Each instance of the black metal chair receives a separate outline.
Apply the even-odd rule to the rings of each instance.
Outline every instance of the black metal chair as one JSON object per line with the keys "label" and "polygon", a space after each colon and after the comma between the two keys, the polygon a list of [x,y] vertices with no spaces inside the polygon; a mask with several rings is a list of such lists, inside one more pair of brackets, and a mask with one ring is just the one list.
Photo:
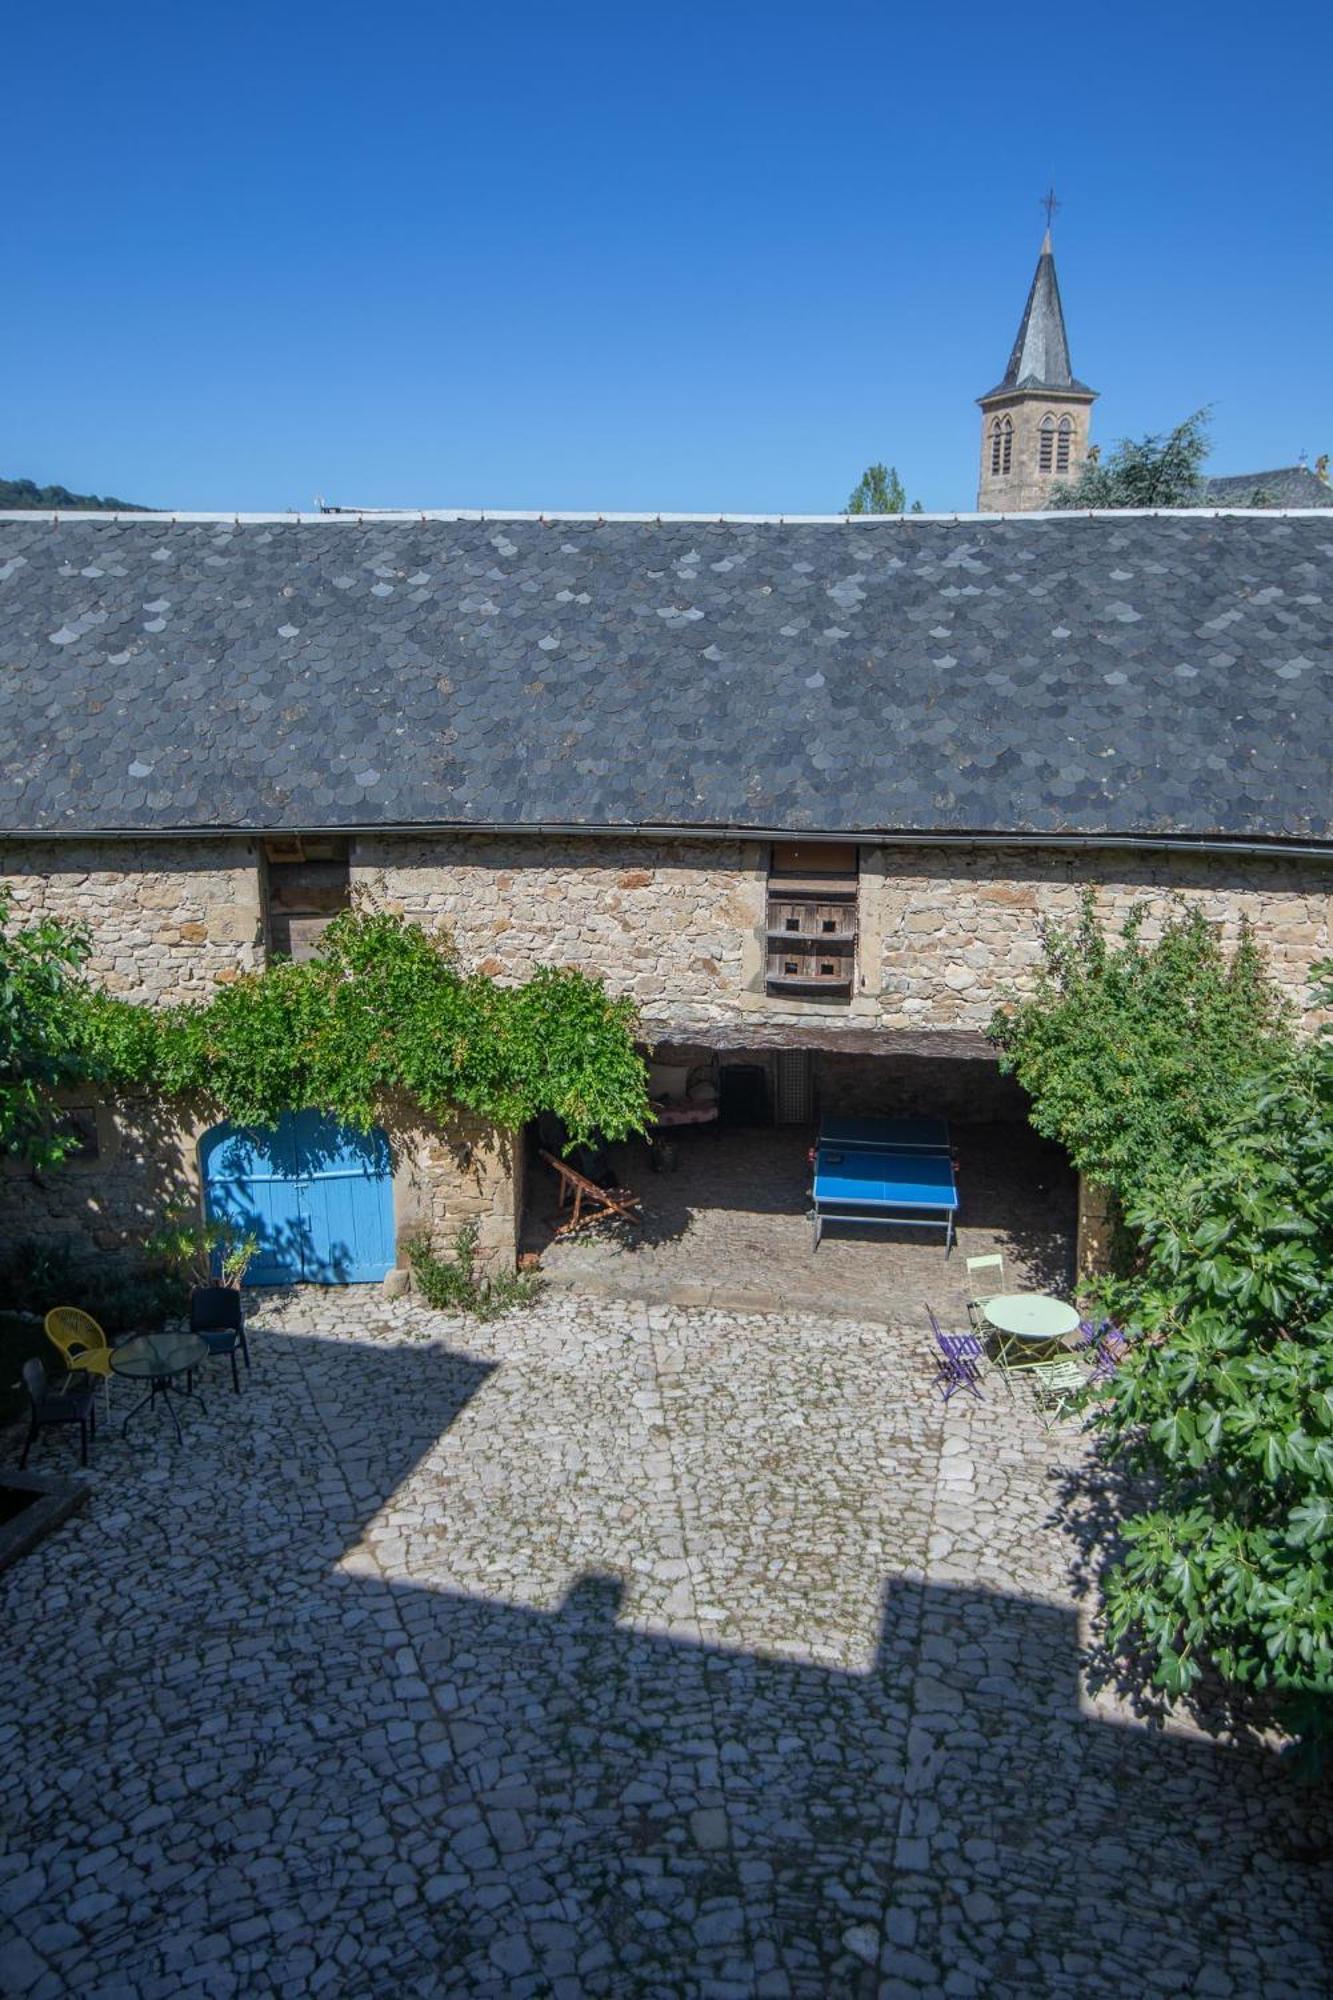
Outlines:
{"label": "black metal chair", "polygon": [[88,1381],[68,1386],[61,1394],[51,1390],[45,1368],[40,1359],[31,1356],[22,1366],[22,1382],[30,1407],[30,1426],[19,1463],[20,1470],[26,1467],[31,1446],[42,1429],[78,1423],[80,1431],[81,1463],[85,1468],[88,1463],[90,1437],[96,1438],[95,1384]]}
{"label": "black metal chair", "polygon": [[236,1358],[238,1347],[249,1371],[251,1363],[245,1330],[241,1295],[238,1289],[227,1286],[198,1287],[190,1297],[190,1331],[203,1339],[211,1354],[224,1354],[230,1359],[234,1391],[239,1393],[240,1382]]}

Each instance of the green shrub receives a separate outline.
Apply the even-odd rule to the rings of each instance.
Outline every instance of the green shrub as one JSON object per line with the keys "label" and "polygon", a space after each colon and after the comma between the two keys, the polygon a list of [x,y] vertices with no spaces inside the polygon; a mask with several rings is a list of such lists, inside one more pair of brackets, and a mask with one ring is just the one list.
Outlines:
{"label": "green shrub", "polygon": [[407,1239],[404,1245],[417,1290],[433,1309],[459,1312],[486,1322],[515,1307],[533,1303],[545,1287],[537,1274],[504,1272],[490,1278],[476,1274],[477,1223],[463,1225],[455,1237],[452,1256],[440,1256],[425,1233]]}
{"label": "green shrub", "polygon": [[1102,932],[1089,891],[1077,927],[1041,926],[1043,961],[1032,997],[1009,1003],[996,1012],[988,1032],[1000,1051],[1000,1069],[1013,1073],[1032,1101],[1030,1117],[1036,1131],[1063,1144],[1075,1168],[1128,1206],[1205,1168],[1220,1124],[1239,1101],[1251,1079],[1275,1073],[1294,1049],[1289,1016],[1247,929],[1229,956],[1201,912],[1180,906],[1151,944],[1142,938],[1148,911],[1137,905],[1115,939]]}

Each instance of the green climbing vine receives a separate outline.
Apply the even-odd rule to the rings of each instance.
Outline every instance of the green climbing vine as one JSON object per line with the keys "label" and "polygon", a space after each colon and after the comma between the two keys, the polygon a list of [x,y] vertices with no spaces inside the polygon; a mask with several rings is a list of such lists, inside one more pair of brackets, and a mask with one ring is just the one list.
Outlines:
{"label": "green climbing vine", "polygon": [[279,962],[222,988],[208,1004],[156,1009],[120,1000],[84,983],[62,993],[60,1035],[80,1076],[115,1087],[149,1087],[167,1096],[203,1095],[239,1125],[272,1126],[285,1111],[312,1106],[363,1130],[376,1121],[390,1095],[402,1091],[434,1119],[464,1110],[513,1130],[545,1110],[560,1116],[574,1141],[599,1133],[615,1139],[643,1129],[648,1115],[645,1068],[634,1047],[634,1006],[576,969],[541,968],[522,985],[500,986],[484,975],[462,972],[448,941],[395,914],[349,912],[328,926],[318,957],[303,963]]}

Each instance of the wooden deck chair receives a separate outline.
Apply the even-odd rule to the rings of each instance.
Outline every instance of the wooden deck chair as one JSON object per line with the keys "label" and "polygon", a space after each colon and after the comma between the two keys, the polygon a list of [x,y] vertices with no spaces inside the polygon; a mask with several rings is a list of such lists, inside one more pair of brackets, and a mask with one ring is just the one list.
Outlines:
{"label": "wooden deck chair", "polygon": [[539,1156],[558,1176],[560,1184],[560,1206],[562,1210],[572,1203],[572,1213],[567,1220],[558,1224],[555,1231],[556,1236],[571,1233],[588,1224],[609,1215],[635,1224],[640,1222],[640,1198],[628,1190],[603,1188],[566,1162],[543,1149]]}

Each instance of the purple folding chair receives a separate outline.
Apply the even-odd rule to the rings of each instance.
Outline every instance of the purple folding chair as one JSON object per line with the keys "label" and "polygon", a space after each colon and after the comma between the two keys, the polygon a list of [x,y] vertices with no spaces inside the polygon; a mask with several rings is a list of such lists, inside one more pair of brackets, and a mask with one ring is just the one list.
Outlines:
{"label": "purple folding chair", "polygon": [[1097,1329],[1094,1344],[1094,1364],[1090,1380],[1102,1384],[1115,1375],[1120,1363],[1129,1351],[1129,1343],[1121,1330],[1111,1320],[1105,1319]]}
{"label": "purple folding chair", "polygon": [[933,1310],[927,1305],[926,1309],[935,1338],[942,1353],[970,1360],[979,1360],[984,1356],[984,1350],[981,1341],[975,1333],[957,1334],[952,1335],[944,1333]]}
{"label": "purple folding chair", "polygon": [[983,1351],[975,1335],[948,1335],[943,1332],[932,1310],[926,1307],[937,1348],[935,1356],[936,1381],[946,1405],[954,1393],[962,1388],[982,1400],[977,1361]]}

